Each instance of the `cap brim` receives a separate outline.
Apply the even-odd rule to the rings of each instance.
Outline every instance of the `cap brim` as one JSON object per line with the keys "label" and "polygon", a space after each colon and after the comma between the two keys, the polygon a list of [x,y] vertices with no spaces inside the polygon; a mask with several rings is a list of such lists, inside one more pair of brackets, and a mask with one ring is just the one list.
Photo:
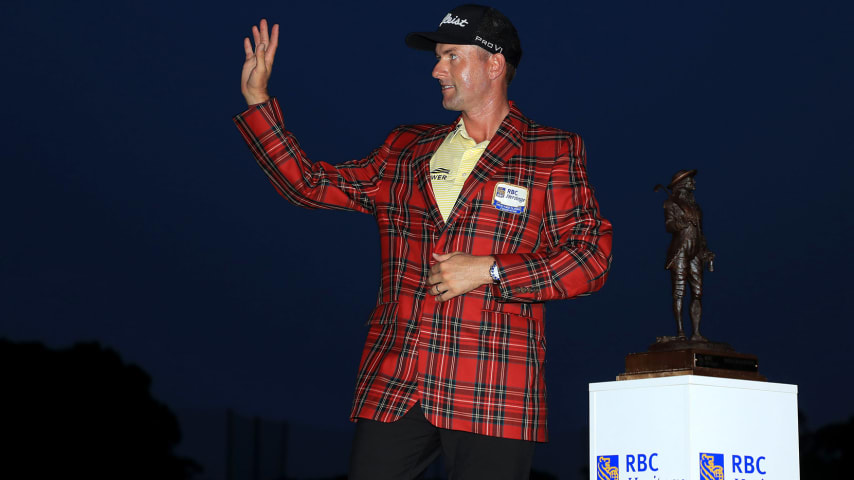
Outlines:
{"label": "cap brim", "polygon": [[460,40],[459,36],[454,36],[450,34],[442,32],[414,32],[408,34],[405,39],[405,43],[410,47],[415,49],[429,51],[434,51],[437,43],[456,44],[463,45],[471,42]]}

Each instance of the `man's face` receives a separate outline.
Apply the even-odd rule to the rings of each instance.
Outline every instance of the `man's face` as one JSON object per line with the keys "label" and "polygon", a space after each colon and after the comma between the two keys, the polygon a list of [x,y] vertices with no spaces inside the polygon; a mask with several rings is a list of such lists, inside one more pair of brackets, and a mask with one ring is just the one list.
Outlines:
{"label": "man's face", "polygon": [[489,90],[488,63],[489,54],[477,46],[469,45],[440,44],[436,45],[436,54],[437,62],[432,72],[432,76],[438,80],[440,84],[443,98],[443,107],[448,110],[459,111],[470,111],[477,108],[487,96]]}
{"label": "man's face", "polygon": [[687,177],[687,178],[683,180],[679,183],[678,188],[681,189],[688,191],[693,191],[696,189],[696,185],[695,181],[693,177]]}
{"label": "man's face", "polygon": [[696,188],[696,183],[693,177],[690,177],[686,179],[685,184],[685,188],[693,192]]}

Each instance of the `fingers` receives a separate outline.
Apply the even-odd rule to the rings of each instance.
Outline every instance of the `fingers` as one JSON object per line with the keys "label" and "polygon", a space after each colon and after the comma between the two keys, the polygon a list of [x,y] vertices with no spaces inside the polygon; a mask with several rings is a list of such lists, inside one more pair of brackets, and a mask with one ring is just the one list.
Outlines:
{"label": "fingers", "polygon": [[272,68],[273,63],[276,52],[278,46],[279,32],[279,24],[274,24],[272,28],[272,32],[268,42],[267,43],[267,52],[266,59],[268,68]]}
{"label": "fingers", "polygon": [[279,24],[274,24],[272,28],[272,37],[271,35],[267,20],[262,18],[259,23],[259,25],[253,25],[252,30],[253,38],[255,45],[263,43],[266,44],[270,44],[272,40],[277,46],[278,42]]}
{"label": "fingers", "polygon": [[457,295],[449,295],[448,298],[443,298],[443,295],[448,293],[450,289],[446,284],[443,284],[444,279],[438,269],[438,264],[431,267],[431,273],[428,278],[428,283],[432,285],[428,291],[429,294],[434,296],[437,302],[442,302]]}
{"label": "fingers", "polygon": [[252,45],[248,38],[244,39],[244,49],[248,59],[251,55],[256,57],[257,65],[263,70],[267,70],[271,69],[278,45],[279,33],[279,25],[274,23],[270,34],[267,19],[261,19],[258,26],[252,26],[252,36],[255,47],[253,52]]}
{"label": "fingers", "polygon": [[261,36],[260,31],[258,27],[253,25],[252,30],[253,40],[256,47],[261,43]]}
{"label": "fingers", "polygon": [[[433,257],[438,261],[429,269],[428,283],[432,285],[437,285],[443,282],[447,283],[451,280],[447,267],[443,262],[456,255],[459,252],[453,252],[455,253],[443,254],[432,253]],[[444,290],[449,290],[449,287]]]}
{"label": "fingers", "polygon": [[256,65],[256,70],[263,72],[267,70],[266,60],[265,56],[266,54],[266,43],[262,43],[257,46],[255,54],[257,64]]}
{"label": "fingers", "polygon": [[457,296],[456,294],[450,292],[450,290],[443,290],[443,286],[442,288],[439,283],[430,288],[430,293],[434,296],[436,301],[440,303],[448,300]]}
{"label": "fingers", "polygon": [[243,65],[241,75],[241,92],[245,95],[249,86],[248,82],[256,65],[255,54],[252,49],[251,43],[248,37],[244,39],[244,49],[246,54],[246,58]]}
{"label": "fingers", "polygon": [[245,36],[244,41],[244,48],[246,56],[247,59],[255,55],[253,51],[251,42],[249,38]]}
{"label": "fingers", "polygon": [[466,292],[460,292],[452,290],[453,289],[443,290],[439,289],[436,295],[434,295],[435,300],[439,303],[450,300],[454,298],[459,296]]}
{"label": "fingers", "polygon": [[265,44],[269,44],[268,25],[266,19],[261,19],[259,27],[260,29],[260,39],[261,43]]}

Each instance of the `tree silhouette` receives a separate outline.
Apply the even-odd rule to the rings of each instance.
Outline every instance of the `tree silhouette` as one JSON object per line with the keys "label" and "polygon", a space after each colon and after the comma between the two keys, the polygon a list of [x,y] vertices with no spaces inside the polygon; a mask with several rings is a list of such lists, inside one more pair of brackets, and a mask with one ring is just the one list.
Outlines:
{"label": "tree silhouette", "polygon": [[124,364],[117,353],[96,343],[81,343],[65,350],[51,350],[38,343],[14,343],[0,338],[0,380],[2,384],[2,413],[0,418],[3,460],[0,464],[0,478],[60,478],[79,477],[93,479],[186,479],[202,469],[193,460],[175,456],[172,450],[180,440],[180,429],[175,415],[164,405],[153,398],[150,392],[151,378],[138,366]]}
{"label": "tree silhouette", "polygon": [[807,479],[832,478],[845,478],[854,460],[854,417],[849,418],[847,422],[832,423],[824,426],[813,432],[806,428],[806,418],[800,413],[799,420],[801,424],[800,445],[800,456],[801,478]]}

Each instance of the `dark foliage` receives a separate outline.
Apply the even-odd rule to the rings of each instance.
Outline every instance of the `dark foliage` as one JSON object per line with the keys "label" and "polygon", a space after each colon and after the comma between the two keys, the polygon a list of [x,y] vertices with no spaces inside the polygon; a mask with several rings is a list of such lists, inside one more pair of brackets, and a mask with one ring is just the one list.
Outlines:
{"label": "dark foliage", "polygon": [[854,416],[847,421],[826,425],[813,432],[806,428],[803,420],[800,435],[800,456],[801,478],[806,479],[833,478],[847,478],[854,458]]}
{"label": "dark foliage", "polygon": [[536,470],[532,470],[529,479],[532,480],[556,480],[559,478],[551,473]]}
{"label": "dark foliage", "polygon": [[180,429],[175,415],[165,406],[152,397],[150,391],[151,378],[140,367],[124,364],[118,354],[95,343],[82,343],[65,350],[51,350],[38,343],[15,343],[0,339],[0,379],[3,391],[1,430],[3,461],[0,465],[0,478],[185,479],[201,469],[193,460],[177,457],[171,450],[180,440]]}

